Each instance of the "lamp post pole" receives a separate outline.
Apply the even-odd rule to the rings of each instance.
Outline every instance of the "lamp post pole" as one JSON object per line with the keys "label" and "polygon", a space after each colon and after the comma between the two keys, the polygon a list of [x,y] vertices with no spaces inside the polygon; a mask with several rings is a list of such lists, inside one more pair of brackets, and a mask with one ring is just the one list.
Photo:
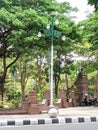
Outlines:
{"label": "lamp post pole", "polygon": [[[43,31],[47,37],[49,37],[51,41],[51,55],[50,68],[50,72],[49,77],[50,75],[49,79],[50,77],[50,105],[48,111],[49,116],[52,117],[56,117],[58,113],[58,109],[53,105],[53,50],[54,44],[53,46],[54,42],[54,38],[58,38],[61,34],[62,33],[54,29],[55,17],[56,16],[52,15],[51,14],[50,25],[48,25],[46,29],[43,29]],[[39,35],[40,38],[41,36],[41,32],[40,31],[38,35]],[[63,36],[62,40],[66,39],[65,38],[65,36]]]}
{"label": "lamp post pole", "polygon": [[54,32],[54,16],[52,16],[51,19],[51,62],[50,75],[51,76],[50,79],[50,90],[51,88],[50,97],[50,105],[53,106],[53,46]]}
{"label": "lamp post pole", "polygon": [[53,105],[53,48],[54,38],[56,38],[60,36],[62,34],[60,32],[54,29],[54,25],[55,19],[54,15],[51,15],[50,23],[51,24],[46,27],[48,28],[43,30],[46,35],[46,36],[50,37],[51,43],[51,59],[50,64],[51,62],[50,69],[50,105],[48,111],[49,116],[52,117],[56,117],[58,113],[58,109]]}

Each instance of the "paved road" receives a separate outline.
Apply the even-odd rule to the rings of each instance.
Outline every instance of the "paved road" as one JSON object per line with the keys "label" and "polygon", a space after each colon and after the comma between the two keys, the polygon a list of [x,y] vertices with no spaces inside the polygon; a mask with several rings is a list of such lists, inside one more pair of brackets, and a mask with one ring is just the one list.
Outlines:
{"label": "paved road", "polygon": [[91,124],[87,123],[83,123],[79,124],[64,124],[60,125],[62,124],[58,125],[59,124],[55,125],[44,125],[36,126],[38,125],[30,126],[19,126],[21,127],[17,126],[13,127],[12,126],[10,127],[6,126],[8,127],[0,127],[0,130],[2,129],[5,130],[51,130],[49,129],[54,130],[61,130],[59,129],[64,130],[98,130],[98,123],[89,123]]}

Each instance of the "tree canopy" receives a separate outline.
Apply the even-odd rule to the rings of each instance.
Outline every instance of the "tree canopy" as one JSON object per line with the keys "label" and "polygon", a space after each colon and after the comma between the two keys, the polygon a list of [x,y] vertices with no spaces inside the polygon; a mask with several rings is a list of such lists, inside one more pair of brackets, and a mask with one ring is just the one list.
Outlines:
{"label": "tree canopy", "polygon": [[[51,0],[45,0],[47,1],[39,0],[35,0],[37,1],[31,0],[1,0],[0,3],[0,56],[2,63],[1,73],[0,78],[0,88],[2,96],[3,98],[3,94],[5,90],[4,84],[5,84],[6,77],[8,70],[21,56],[21,55],[26,54],[29,56],[33,54],[34,56],[37,50],[38,51],[42,50],[43,52],[47,51],[50,45],[51,44],[45,44],[50,42],[50,40],[44,35],[43,34],[43,38],[38,39],[37,35],[38,31],[42,28],[45,28],[49,21],[52,12],[58,12],[59,15],[58,18],[60,21],[60,23],[58,27],[56,26],[54,27],[66,35],[66,42],[61,44],[61,45],[59,45],[60,39],[55,39],[55,43],[58,43],[53,46],[58,46],[55,48],[59,48],[58,52],[60,48],[62,48],[60,51],[64,52],[65,51],[66,51],[66,55],[72,50],[68,49],[69,47],[68,43],[69,41],[71,45],[75,36],[76,38],[74,22],[72,21],[68,18],[63,15],[65,12],[65,14],[73,10],[75,10],[70,6],[68,2],[61,3],[61,4],[55,1]],[[63,48],[59,47],[63,44],[67,46]],[[10,60],[9,61],[9,62],[6,61]]]}
{"label": "tree canopy", "polygon": [[[68,14],[72,11],[76,11],[76,8],[72,8],[68,2],[59,3],[55,0],[16,0],[0,0],[0,90],[3,100],[3,93],[10,87],[6,87],[7,80],[11,74],[14,78],[14,82],[20,82],[21,89],[22,93],[22,99],[24,98],[26,85],[31,86],[27,84],[28,78],[30,85],[30,81],[34,80],[35,84],[32,89],[36,89],[39,93],[42,88],[49,83],[49,69],[50,61],[49,57],[50,53],[50,46],[51,42],[49,37],[48,37],[43,33],[41,39],[37,36],[39,31],[41,31],[46,28],[47,24],[51,24],[50,23],[51,14],[55,13],[55,20],[58,19],[59,23],[58,25],[54,25],[54,29],[60,31],[62,36],[65,34],[66,40],[62,42],[61,37],[54,39],[54,78],[55,94],[57,95],[59,87],[63,80],[67,82],[69,81],[67,78],[70,74],[70,81],[69,86],[66,82],[67,87],[74,85],[75,75],[81,65],[74,63],[72,59],[72,52],[76,53],[85,57],[90,57],[95,56],[98,62],[98,45],[97,47],[98,39],[97,37],[98,33],[98,15],[97,8],[98,2],[95,0],[88,0],[89,4],[94,5],[96,10],[88,19],[77,24],[68,17]],[[87,61],[85,65],[83,61],[84,66],[88,67],[90,62]],[[94,61],[95,66],[97,62]],[[79,63],[82,64],[82,62]]]}
{"label": "tree canopy", "polygon": [[96,0],[88,0],[88,4],[93,5],[94,5],[95,11],[97,11],[98,9],[98,1]]}

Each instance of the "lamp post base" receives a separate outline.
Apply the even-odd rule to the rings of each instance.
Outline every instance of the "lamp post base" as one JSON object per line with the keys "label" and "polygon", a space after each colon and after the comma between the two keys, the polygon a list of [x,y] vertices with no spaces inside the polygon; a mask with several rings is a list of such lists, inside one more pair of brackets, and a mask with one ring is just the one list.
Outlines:
{"label": "lamp post base", "polygon": [[59,112],[57,107],[56,107],[52,105],[50,105],[48,109],[48,114],[50,118],[56,118]]}

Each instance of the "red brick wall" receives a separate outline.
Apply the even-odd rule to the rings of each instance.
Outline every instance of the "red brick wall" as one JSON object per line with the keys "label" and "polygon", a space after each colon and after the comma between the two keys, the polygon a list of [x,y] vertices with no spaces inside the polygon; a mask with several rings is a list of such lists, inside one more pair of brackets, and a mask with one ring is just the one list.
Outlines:
{"label": "red brick wall", "polygon": [[3,110],[4,109],[0,110],[0,115],[7,114],[27,114],[27,112],[25,110],[21,109],[5,109]]}
{"label": "red brick wall", "polygon": [[[31,114],[38,114],[42,112],[40,111],[47,110],[48,106],[49,106],[50,98],[50,91],[46,91],[45,94],[46,101],[45,99],[43,104],[38,104],[37,97],[37,93],[34,91],[30,91],[28,99],[28,101],[25,101],[23,104],[23,108],[19,109],[11,110],[5,109],[7,110],[0,110],[0,114],[26,114],[24,113]],[[53,104],[59,108],[65,108],[71,106],[69,107],[76,106],[75,103],[76,103],[75,100],[74,94],[71,95],[72,101],[71,103],[67,103],[66,100],[65,94],[64,91],[60,91],[60,96],[59,94],[60,99],[57,103]]]}

